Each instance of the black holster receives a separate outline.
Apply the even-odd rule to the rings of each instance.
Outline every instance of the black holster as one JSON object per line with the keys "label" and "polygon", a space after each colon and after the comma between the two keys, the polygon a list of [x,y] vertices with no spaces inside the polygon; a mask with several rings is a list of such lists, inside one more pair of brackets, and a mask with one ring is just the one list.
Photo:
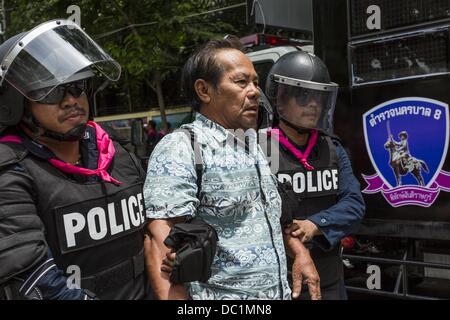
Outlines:
{"label": "black holster", "polygon": [[185,283],[197,281],[202,282],[206,282],[211,276],[211,266],[216,253],[218,237],[214,228],[202,220],[194,217],[190,222],[177,224],[172,228],[169,236],[165,239],[164,244],[169,247],[173,248],[176,252],[176,259],[175,259],[170,279],[172,283]]}
{"label": "black holster", "polygon": [[294,217],[299,217],[300,212],[299,212],[299,203],[300,201],[293,190],[292,184],[288,182],[278,182],[278,191],[280,195],[282,202],[282,212],[280,222],[283,228],[289,226],[293,221]]}

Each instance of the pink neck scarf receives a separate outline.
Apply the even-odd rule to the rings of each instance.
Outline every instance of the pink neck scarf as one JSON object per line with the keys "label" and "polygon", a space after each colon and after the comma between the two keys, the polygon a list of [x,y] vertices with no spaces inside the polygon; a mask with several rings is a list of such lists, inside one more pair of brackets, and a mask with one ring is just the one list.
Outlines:
{"label": "pink neck scarf", "polygon": [[[54,158],[48,159],[49,163],[61,171],[70,174],[89,176],[97,176],[106,182],[118,185],[122,184],[121,182],[113,178],[107,171],[115,155],[115,149],[113,144],[109,137],[103,129],[95,123],[89,120],[88,125],[96,130],[96,139],[99,156],[98,159],[98,168],[94,170],[78,167]],[[22,142],[19,136],[10,135],[0,138],[0,142],[9,142],[21,144]]]}
{"label": "pink neck scarf", "polygon": [[13,135],[6,135],[8,136],[0,137],[0,142],[9,143],[13,143],[20,144],[22,143],[21,139],[17,136]]}
{"label": "pink neck scarf", "polygon": [[291,152],[300,162],[304,166],[306,170],[314,170],[314,167],[308,163],[307,159],[311,152],[314,146],[316,145],[318,137],[318,130],[311,130],[311,136],[309,140],[308,139],[308,144],[306,149],[304,153],[298,150],[285,136],[281,130],[277,128],[273,128],[267,132],[269,137],[271,136],[276,139],[279,143]]}

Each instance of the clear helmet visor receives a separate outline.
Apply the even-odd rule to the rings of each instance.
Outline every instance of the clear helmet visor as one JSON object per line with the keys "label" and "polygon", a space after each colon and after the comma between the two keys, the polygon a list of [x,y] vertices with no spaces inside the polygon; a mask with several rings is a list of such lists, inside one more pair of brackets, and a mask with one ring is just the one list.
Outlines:
{"label": "clear helmet visor", "polygon": [[260,93],[259,102],[258,123],[258,129],[262,129],[267,128],[272,126],[273,119],[274,115],[273,109],[269,100],[261,89],[260,87],[259,89]]}
{"label": "clear helmet visor", "polygon": [[28,99],[34,101],[42,100],[57,86],[74,80],[81,71],[85,71],[89,69],[96,70],[111,81],[117,81],[120,77],[122,67],[113,59],[98,45],[76,24],[68,20],[55,20],[41,24],[26,34],[6,55],[2,63],[1,82],[6,81],[14,87]]}
{"label": "clear helmet visor", "polygon": [[337,84],[322,84],[305,81],[294,80],[295,83],[288,83],[280,81],[277,89],[276,100],[276,107],[278,115],[282,119],[295,126],[302,129],[315,129],[324,131],[329,133],[333,133],[333,118],[338,89]]}

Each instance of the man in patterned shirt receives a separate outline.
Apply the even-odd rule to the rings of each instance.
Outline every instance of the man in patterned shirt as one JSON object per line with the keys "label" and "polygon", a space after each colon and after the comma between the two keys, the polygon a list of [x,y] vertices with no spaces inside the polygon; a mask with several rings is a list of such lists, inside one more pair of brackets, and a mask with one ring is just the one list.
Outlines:
{"label": "man in patterned shirt", "polygon": [[[287,280],[286,257],[280,220],[281,202],[275,179],[261,150],[257,145],[252,153],[233,130],[256,129],[259,92],[257,75],[251,62],[242,52],[234,39],[209,41],[187,61],[183,74],[184,92],[197,113],[195,121],[183,127],[193,132],[201,152],[203,166],[201,188],[197,190],[197,176],[194,152],[189,136],[182,132],[176,132],[165,136],[156,147],[150,160],[144,192],[148,218],[152,219],[147,227],[151,238],[146,239],[146,257],[151,283],[157,299],[291,299],[291,292]],[[205,283],[195,282],[184,285],[171,284],[166,273],[161,273],[162,261],[170,251],[163,243],[174,224],[186,221],[191,217],[199,217],[215,228],[219,238],[217,252],[212,265],[212,277]],[[288,251],[298,252],[302,254],[299,262],[312,287],[318,285],[318,276],[308,252],[296,238],[286,239]]]}

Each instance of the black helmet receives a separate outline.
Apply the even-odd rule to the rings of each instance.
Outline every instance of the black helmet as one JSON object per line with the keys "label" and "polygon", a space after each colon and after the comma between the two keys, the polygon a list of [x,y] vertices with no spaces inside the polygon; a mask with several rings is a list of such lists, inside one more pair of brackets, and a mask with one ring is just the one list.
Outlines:
{"label": "black helmet", "polygon": [[297,129],[318,129],[330,132],[333,130],[332,121],[338,88],[337,84],[331,82],[327,67],[319,58],[310,53],[302,51],[294,51],[286,54],[279,59],[272,67],[269,73],[266,84],[266,94],[274,109],[277,118]]}
{"label": "black helmet", "polygon": [[[14,87],[10,85],[5,81],[0,87],[0,133],[7,127],[17,124],[20,120],[22,116],[23,112],[24,104],[24,99],[23,95],[18,92]],[[25,33],[21,33],[10,38],[0,45],[0,61],[2,61],[10,50],[15,46]]]}
{"label": "black helmet", "polygon": [[[6,128],[18,124],[23,116],[26,97],[7,81],[1,81],[0,92],[0,133]],[[6,57],[10,52],[27,33],[21,33],[10,38],[0,45],[0,62],[3,62]],[[60,83],[63,84],[93,77],[94,73],[90,69],[86,69],[79,72]],[[47,87],[44,85],[36,84],[35,89],[37,90]]]}
{"label": "black helmet", "polygon": [[[12,37],[0,46],[0,131],[6,127],[16,125],[20,120],[24,112],[24,103],[25,99],[38,102],[49,96],[59,85],[94,77],[94,69],[113,82],[119,79],[121,70],[120,65],[115,61],[76,24],[69,20],[53,20],[44,23],[27,32]],[[72,140],[76,138],[73,134],[67,134],[53,133],[44,129],[46,135],[59,140]],[[26,124],[40,126],[37,122],[27,119]]]}

